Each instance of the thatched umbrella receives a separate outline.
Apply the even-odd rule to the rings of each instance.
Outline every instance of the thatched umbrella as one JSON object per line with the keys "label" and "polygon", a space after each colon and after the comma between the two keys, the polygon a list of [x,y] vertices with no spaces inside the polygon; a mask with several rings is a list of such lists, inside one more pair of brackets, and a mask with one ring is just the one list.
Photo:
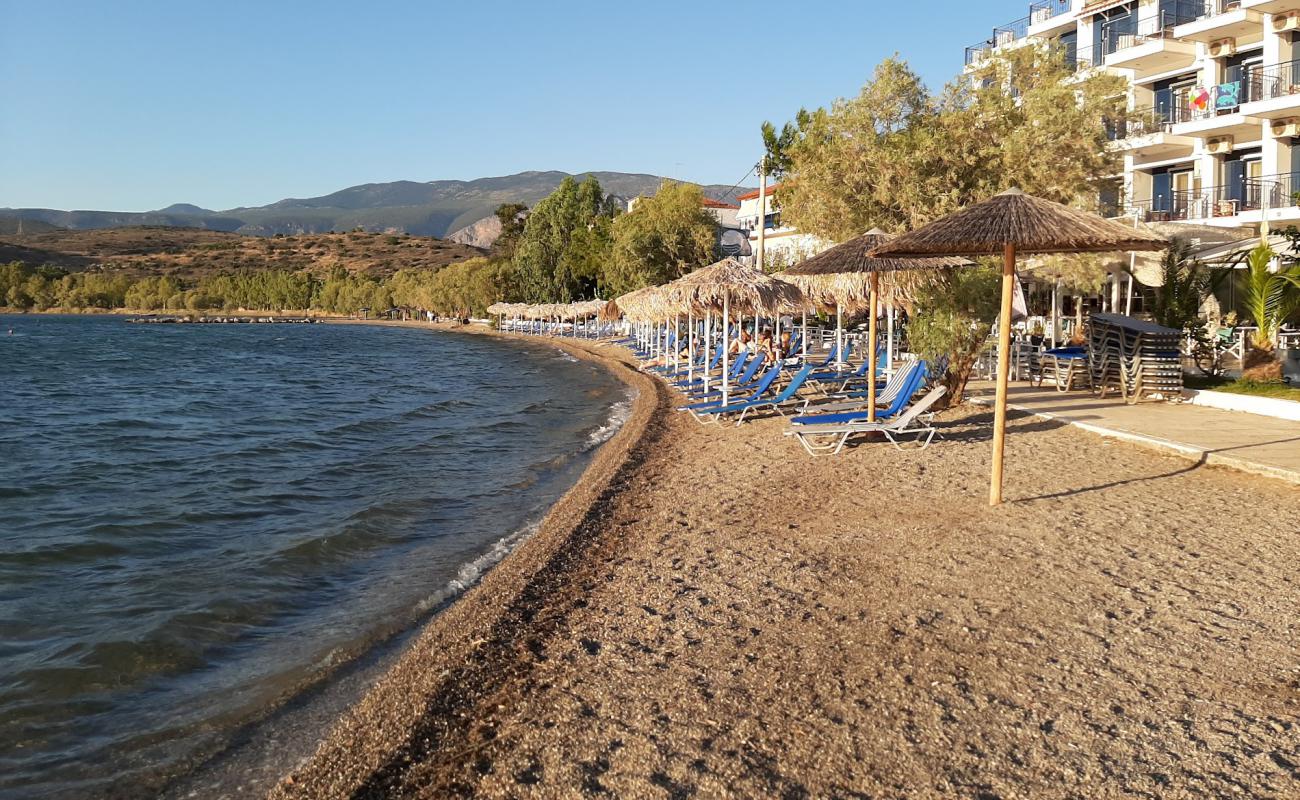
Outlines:
{"label": "thatched umbrella", "polygon": [[756,314],[779,313],[781,309],[805,302],[804,294],[797,286],[780,280],[742,264],[734,258],[727,258],[715,264],[693,271],[663,288],[665,306],[683,311],[721,311],[724,331],[722,372],[724,405],[729,402],[729,342],[725,341],[731,310],[735,308]]}
{"label": "thatched umbrella", "polygon": [[1027,195],[1018,189],[1010,189],[992,198],[949,215],[873,249],[869,254],[875,257],[976,256],[1003,255],[1001,310],[999,319],[998,368],[990,505],[1001,504],[1009,368],[1010,332],[1017,253],[1034,254],[1163,250],[1169,242],[1154,234],[1142,231],[1057,203]]}
{"label": "thatched umbrella", "polygon": [[911,297],[916,288],[929,280],[926,270],[971,266],[973,262],[957,257],[898,258],[874,258],[869,252],[895,237],[877,228],[829,249],[785,271],[782,275],[825,305],[835,304],[837,316],[837,350],[843,360],[842,326],[841,319],[843,306],[865,306],[869,309],[868,358],[868,422],[874,422],[876,417],[876,390],[875,386],[878,303],[881,292],[881,275],[886,275],[886,290],[892,303],[903,297]]}

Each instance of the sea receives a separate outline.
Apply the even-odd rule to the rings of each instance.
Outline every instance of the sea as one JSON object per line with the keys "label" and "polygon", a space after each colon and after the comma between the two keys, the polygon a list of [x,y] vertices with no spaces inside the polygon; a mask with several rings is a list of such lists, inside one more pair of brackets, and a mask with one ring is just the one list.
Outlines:
{"label": "sea", "polygon": [[119,316],[0,315],[0,798],[185,796],[234,797],[261,793],[287,768],[310,753],[325,730],[396,657],[414,632],[536,529],[547,508],[577,480],[595,448],[615,433],[631,408],[628,389],[604,370],[544,342],[520,342],[415,328],[317,324],[132,324]]}

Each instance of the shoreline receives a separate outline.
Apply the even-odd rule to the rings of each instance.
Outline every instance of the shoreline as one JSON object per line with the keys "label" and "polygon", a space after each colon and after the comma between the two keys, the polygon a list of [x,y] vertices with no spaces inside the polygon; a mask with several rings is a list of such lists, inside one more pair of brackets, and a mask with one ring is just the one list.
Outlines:
{"label": "shoreline", "polygon": [[[328,324],[415,328],[552,345],[578,360],[599,364],[634,392],[628,416],[616,433],[598,447],[586,469],[545,515],[534,532],[491,568],[470,588],[421,628],[413,632],[393,664],[323,736],[313,755],[286,775],[270,792],[270,797],[333,797],[320,782],[326,781],[337,791],[341,785],[353,785],[353,792],[382,794],[386,776],[400,763],[452,745],[458,732],[473,723],[460,713],[491,694],[502,664],[527,640],[538,635],[538,615],[561,594],[573,594],[572,572],[602,547],[595,522],[600,506],[652,448],[670,403],[666,386],[637,370],[629,358],[588,340],[549,339],[500,331],[481,325],[408,321],[332,319]],[[396,739],[418,744],[418,752],[393,752],[389,745]],[[409,702],[414,691],[424,700],[425,709]]]}

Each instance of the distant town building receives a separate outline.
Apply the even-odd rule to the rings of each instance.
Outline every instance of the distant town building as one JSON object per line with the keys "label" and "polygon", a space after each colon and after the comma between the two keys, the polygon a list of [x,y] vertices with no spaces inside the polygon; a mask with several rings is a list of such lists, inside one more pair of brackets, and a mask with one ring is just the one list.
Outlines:
{"label": "distant town building", "polygon": [[782,223],[780,209],[774,204],[774,193],[780,184],[769,185],[761,205],[758,190],[739,196],[740,207],[736,218],[739,228],[748,233],[751,250],[756,254],[757,248],[760,215],[765,223],[764,249],[767,271],[776,271],[794,265],[826,249],[831,243],[813,235],[799,232],[796,228]]}
{"label": "distant town building", "polygon": [[[737,228],[737,213],[741,207],[711,198],[704,197],[701,206],[714,216],[720,226],[724,228]],[[631,199],[628,203],[628,212],[633,211],[641,197]]]}

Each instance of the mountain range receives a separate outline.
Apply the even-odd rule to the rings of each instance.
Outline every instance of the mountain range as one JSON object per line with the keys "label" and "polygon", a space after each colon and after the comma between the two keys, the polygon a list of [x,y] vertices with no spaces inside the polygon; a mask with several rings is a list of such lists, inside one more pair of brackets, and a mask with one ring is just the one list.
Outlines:
{"label": "mountain range", "polygon": [[[67,211],[37,208],[0,208],[0,232],[28,232],[33,227],[51,226],[79,230],[148,225],[189,227],[261,236],[321,233],[359,228],[367,231],[405,233],[424,236],[448,237],[489,217],[502,203],[522,203],[531,206],[553,191],[569,173],[558,171],[532,171],[506,176],[484,178],[468,181],[448,180],[424,182],[402,181],[358,185],[315,198],[292,198],[257,207],[242,207],[218,211],[180,202],[152,212],[124,212],[83,210]],[[594,175],[606,193],[624,201],[642,195],[653,193],[664,179],[655,175],[612,172],[594,172],[572,175],[577,181]],[[709,185],[701,187],[707,197],[731,201],[748,187]],[[480,237],[471,230],[456,237],[472,244]]]}

